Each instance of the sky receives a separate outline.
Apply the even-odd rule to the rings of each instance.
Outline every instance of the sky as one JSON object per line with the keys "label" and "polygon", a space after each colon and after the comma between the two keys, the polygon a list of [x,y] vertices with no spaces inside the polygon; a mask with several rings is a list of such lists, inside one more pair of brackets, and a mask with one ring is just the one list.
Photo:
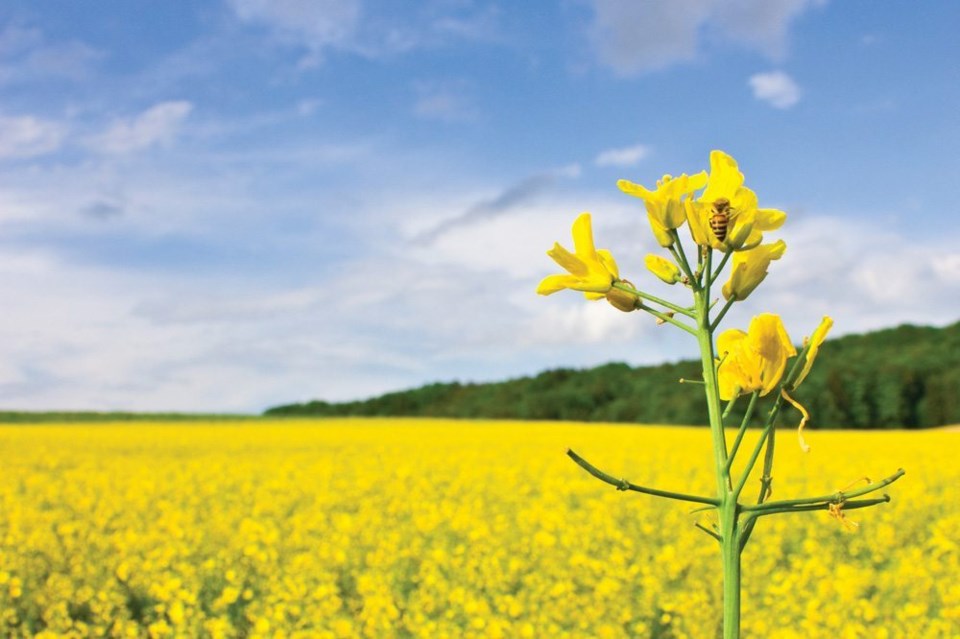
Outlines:
{"label": "sky", "polygon": [[960,228],[956,193],[960,168],[960,3],[944,0],[570,0],[515,2],[472,0],[205,0],[193,2],[5,0],[0,15],[0,409],[254,412],[294,401],[355,399],[438,381],[482,382],[618,360],[635,365],[680,360],[697,352],[689,336],[642,313],[626,314],[571,292],[536,296],[537,281],[560,270],[544,253],[557,241],[571,247],[570,226],[579,212],[591,211],[596,242],[616,255],[622,275],[646,291],[681,302],[686,291],[664,287],[644,269],[644,255],[657,251],[641,201],[617,190],[620,177],[650,186],[663,175],[704,171],[714,148],[735,156],[762,206],[787,211],[787,223],[769,238],[786,240],[788,250],[759,289],[727,315],[726,325],[743,328],[757,312],[778,312],[797,343],[828,313],[838,335],[909,323],[944,325],[960,320]]}

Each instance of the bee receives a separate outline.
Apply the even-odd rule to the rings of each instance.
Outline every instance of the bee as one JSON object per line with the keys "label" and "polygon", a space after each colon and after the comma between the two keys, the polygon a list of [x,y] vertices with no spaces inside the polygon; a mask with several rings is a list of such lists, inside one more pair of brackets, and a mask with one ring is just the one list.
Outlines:
{"label": "bee", "polygon": [[712,231],[719,242],[723,242],[726,238],[730,221],[736,210],[731,207],[729,199],[724,198],[719,198],[713,202],[709,224]]}

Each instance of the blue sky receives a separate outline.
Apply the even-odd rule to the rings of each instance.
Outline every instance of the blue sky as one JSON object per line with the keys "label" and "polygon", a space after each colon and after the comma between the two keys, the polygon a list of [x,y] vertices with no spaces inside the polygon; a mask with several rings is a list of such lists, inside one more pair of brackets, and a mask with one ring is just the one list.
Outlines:
{"label": "blue sky", "polygon": [[727,317],[742,327],[755,312],[779,312],[797,341],[829,312],[839,335],[908,322],[942,325],[960,318],[960,243],[955,186],[960,163],[960,5],[954,2],[779,0],[567,0],[520,3],[444,0],[403,3],[368,0],[263,0],[47,2],[7,1],[0,10],[0,284],[6,307],[0,318],[0,408],[252,411],[289,401],[362,397],[433,381],[484,381],[615,360],[638,364],[677,359],[695,352],[683,334],[571,294],[541,298],[532,293],[539,279],[557,270],[544,253],[556,239],[569,245],[569,225],[580,211],[592,211],[597,242],[615,253],[625,277],[668,296],[643,269],[643,255],[655,249],[640,202],[615,189],[618,177],[650,185],[662,174],[705,170],[711,148],[734,155],[763,205],[788,211],[788,223],[776,235],[790,247],[762,288]]}

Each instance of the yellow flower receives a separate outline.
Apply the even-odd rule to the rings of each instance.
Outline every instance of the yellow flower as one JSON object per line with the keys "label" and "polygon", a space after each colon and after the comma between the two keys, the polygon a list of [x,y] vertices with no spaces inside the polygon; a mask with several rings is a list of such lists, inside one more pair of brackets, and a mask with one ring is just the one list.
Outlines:
{"label": "yellow flower", "polygon": [[827,334],[833,325],[833,320],[828,316],[824,316],[820,324],[811,336],[805,340],[805,347],[808,343],[809,345],[803,367],[797,378],[793,383],[793,388],[797,388],[805,378],[811,369],[814,361],[816,359],[820,345],[824,342]]}
{"label": "yellow flower", "polygon": [[717,349],[721,358],[718,371],[720,397],[724,400],[732,399],[735,395],[761,391],[761,396],[768,394],[779,382],[783,375],[788,359],[796,355],[796,351],[789,338],[779,316],[767,313],[754,317],[746,333],[737,329],[727,330],[717,337]]}
{"label": "yellow flower", "polygon": [[[744,178],[734,158],[721,151],[715,150],[711,152],[711,169],[705,190],[696,202],[686,201],[686,213],[695,243],[723,251],[750,249],[760,244],[763,232],[778,229],[784,222],[787,214],[777,209],[759,209],[757,195],[751,190],[743,186]],[[711,226],[711,219],[723,211],[723,207],[718,211],[717,204],[725,200],[729,207],[729,213],[724,240],[720,241]]]}
{"label": "yellow flower", "polygon": [[657,188],[652,192],[643,186],[621,179],[616,184],[623,192],[643,199],[654,235],[661,246],[668,247],[674,243],[668,231],[680,227],[686,219],[684,199],[695,191],[703,188],[707,180],[705,171],[691,176],[683,174],[675,178],[666,174],[657,183]]}
{"label": "yellow flower", "polygon": [[645,259],[645,263],[648,269],[661,280],[670,285],[680,282],[682,277],[680,270],[674,263],[660,256],[653,254],[648,254]]}
{"label": "yellow flower", "polygon": [[775,243],[762,245],[752,249],[735,253],[732,259],[733,264],[730,278],[721,290],[726,300],[735,299],[739,301],[745,300],[759,284],[763,281],[767,274],[767,270],[771,261],[780,259],[786,250],[786,244],[782,239]]}
{"label": "yellow flower", "polygon": [[618,266],[609,251],[595,249],[592,233],[590,213],[582,213],[574,222],[572,230],[575,252],[571,253],[557,242],[547,254],[570,274],[550,275],[541,281],[537,288],[537,294],[548,295],[564,289],[582,291],[588,299],[601,299],[611,288],[613,283],[619,279]]}

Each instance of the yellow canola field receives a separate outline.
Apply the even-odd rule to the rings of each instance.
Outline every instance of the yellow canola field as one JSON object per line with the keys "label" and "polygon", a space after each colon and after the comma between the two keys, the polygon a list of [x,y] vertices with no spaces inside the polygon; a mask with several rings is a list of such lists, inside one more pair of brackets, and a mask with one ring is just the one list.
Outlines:
{"label": "yellow canola field", "polygon": [[[407,420],[307,420],[107,425],[0,426],[0,636],[115,637],[522,638],[715,637],[720,607],[719,551],[715,542],[692,525],[711,522],[709,512],[690,514],[690,505],[617,491],[585,474],[563,454],[568,445],[603,470],[637,483],[705,495],[713,489],[707,429],[570,424]],[[960,638],[960,432],[885,433],[811,432],[812,453],[800,453],[793,432],[779,432],[773,497],[784,498],[832,492],[865,475],[878,479],[903,466],[908,475],[887,489],[893,503],[848,514],[861,528],[852,534],[822,511],[761,519],[744,557],[743,637],[793,638]],[[759,483],[750,479],[751,498]]]}

